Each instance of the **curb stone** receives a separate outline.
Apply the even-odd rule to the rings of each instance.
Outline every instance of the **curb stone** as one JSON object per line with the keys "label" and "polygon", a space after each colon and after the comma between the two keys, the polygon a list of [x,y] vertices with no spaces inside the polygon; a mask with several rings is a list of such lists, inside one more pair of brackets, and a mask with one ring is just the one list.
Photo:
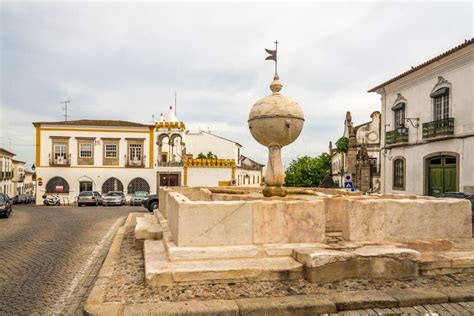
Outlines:
{"label": "curb stone", "polygon": [[130,213],[125,222],[118,230],[84,307],[85,315],[183,315],[220,315],[224,316],[243,315],[304,315],[327,314],[341,312],[348,315],[355,310],[376,309],[381,311],[385,308],[393,308],[426,304],[438,304],[462,302],[460,306],[471,307],[474,303],[464,303],[474,301],[474,286],[460,288],[456,287],[435,290],[419,288],[379,291],[351,291],[336,293],[329,295],[305,295],[282,297],[260,298],[247,298],[232,300],[221,300],[170,302],[165,302],[134,304],[124,304],[116,302],[104,302],[104,293],[110,278],[112,276],[114,263],[119,253],[126,229],[134,223],[134,217],[142,213]]}

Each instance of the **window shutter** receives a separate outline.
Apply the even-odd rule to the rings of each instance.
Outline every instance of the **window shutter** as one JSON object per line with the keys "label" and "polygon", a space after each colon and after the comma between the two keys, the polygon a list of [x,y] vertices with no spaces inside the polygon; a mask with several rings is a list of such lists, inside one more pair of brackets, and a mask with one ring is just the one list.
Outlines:
{"label": "window shutter", "polygon": [[400,102],[398,103],[391,108],[392,111],[396,111],[399,110],[404,109],[405,105],[405,102]]}
{"label": "window shutter", "polygon": [[449,94],[449,88],[445,87],[443,88],[441,88],[431,93],[430,96],[431,98],[435,98],[446,94]]}

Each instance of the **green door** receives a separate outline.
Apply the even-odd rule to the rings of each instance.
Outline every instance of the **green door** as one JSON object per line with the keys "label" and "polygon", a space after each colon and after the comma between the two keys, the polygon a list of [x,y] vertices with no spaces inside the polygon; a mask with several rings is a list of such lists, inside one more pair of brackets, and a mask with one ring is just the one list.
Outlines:
{"label": "green door", "polygon": [[433,196],[437,196],[442,193],[447,192],[457,192],[456,181],[456,158],[449,156],[439,156],[431,158],[428,162],[428,195]]}

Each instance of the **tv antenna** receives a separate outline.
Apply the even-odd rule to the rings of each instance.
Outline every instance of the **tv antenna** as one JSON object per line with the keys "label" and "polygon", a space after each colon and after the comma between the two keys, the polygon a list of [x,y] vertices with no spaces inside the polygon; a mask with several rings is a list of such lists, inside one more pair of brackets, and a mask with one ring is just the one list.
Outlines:
{"label": "tv antenna", "polygon": [[68,106],[70,102],[69,98],[68,100],[60,102],[60,103],[65,105],[64,106],[63,108],[65,121],[67,122],[68,118]]}

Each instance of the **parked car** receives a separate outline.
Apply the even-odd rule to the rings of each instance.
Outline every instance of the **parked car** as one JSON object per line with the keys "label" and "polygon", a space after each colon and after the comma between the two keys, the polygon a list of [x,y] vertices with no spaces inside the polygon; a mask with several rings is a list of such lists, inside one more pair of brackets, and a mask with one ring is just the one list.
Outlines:
{"label": "parked car", "polygon": [[81,191],[77,199],[77,202],[79,207],[83,205],[99,205],[103,203],[103,199],[100,193],[95,191]]}
{"label": "parked car", "polygon": [[13,199],[13,204],[26,204],[27,202],[27,196],[23,194],[19,194],[21,195],[16,195]]}
{"label": "parked car", "polygon": [[6,218],[7,218],[11,215],[12,209],[12,200],[6,194],[2,193],[0,193],[0,215]]}
{"label": "parked car", "polygon": [[151,194],[153,195],[149,195],[143,202],[143,206],[149,211],[152,212],[159,207],[159,198],[157,194]]}
{"label": "parked car", "polygon": [[144,200],[148,197],[149,193],[144,191],[136,191],[132,196],[130,200],[130,204],[131,206],[136,205],[142,205]]}
{"label": "parked car", "polygon": [[104,195],[103,200],[103,206],[116,205],[125,205],[126,202],[126,198],[124,193],[120,191],[111,191]]}
{"label": "parked car", "polygon": [[35,197],[31,194],[26,194],[27,200],[27,202],[28,204],[36,202],[35,201]]}
{"label": "parked car", "polygon": [[471,208],[474,213],[474,195],[469,195],[462,192],[444,192],[446,193],[441,193],[438,197],[456,198],[461,199],[466,199],[470,201],[471,203]]}

